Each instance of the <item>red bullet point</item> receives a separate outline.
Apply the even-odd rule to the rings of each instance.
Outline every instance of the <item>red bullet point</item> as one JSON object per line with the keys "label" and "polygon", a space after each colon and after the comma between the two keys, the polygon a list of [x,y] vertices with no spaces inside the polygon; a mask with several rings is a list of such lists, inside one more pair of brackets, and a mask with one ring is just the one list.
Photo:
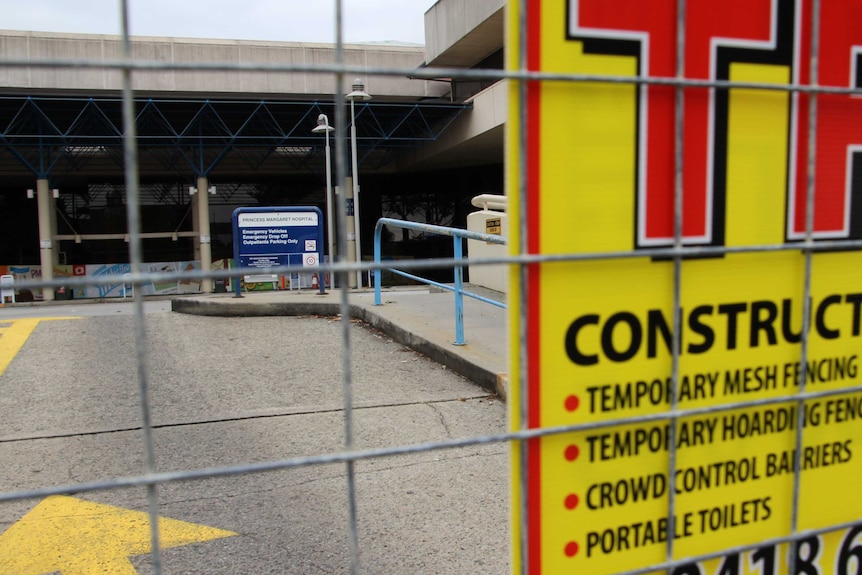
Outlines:
{"label": "red bullet point", "polygon": [[579,497],[575,494],[571,494],[566,497],[565,504],[566,508],[570,510],[574,510],[578,506],[579,502]]}
{"label": "red bullet point", "polygon": [[579,547],[576,542],[569,542],[565,548],[565,553],[567,557],[574,557],[578,553]]}
{"label": "red bullet point", "polygon": [[576,411],[579,406],[579,398],[575,395],[571,395],[566,398],[565,403],[565,407],[567,411],[572,412]]}
{"label": "red bullet point", "polygon": [[579,455],[579,448],[575,445],[571,445],[566,448],[565,453],[565,458],[569,461],[573,461],[577,459]]}

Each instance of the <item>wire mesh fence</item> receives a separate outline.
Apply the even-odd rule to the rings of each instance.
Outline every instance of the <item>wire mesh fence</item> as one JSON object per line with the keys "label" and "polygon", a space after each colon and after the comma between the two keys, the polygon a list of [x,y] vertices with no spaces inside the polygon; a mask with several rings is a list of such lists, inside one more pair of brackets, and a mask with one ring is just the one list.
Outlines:
{"label": "wire mesh fence", "polygon": [[[122,74],[123,149],[131,284],[138,286],[156,280],[242,278],[249,269],[160,273],[143,272],[142,223],[133,82],[134,74],[160,71],[319,74],[330,82],[334,106],[335,182],[343,190],[348,181],[348,83],[355,75],[509,83],[507,162],[510,215],[515,223],[509,258],[470,260],[470,265],[510,264],[511,432],[375,449],[355,450],[352,347],[349,321],[342,332],[343,451],[214,468],[159,471],[152,436],[149,365],[142,295],[134,289],[136,357],[144,468],[140,475],[0,493],[0,502],[137,487],[147,489],[154,573],[161,574],[158,488],[167,484],[332,464],[345,466],[350,573],[360,572],[355,466],[358,461],[494,443],[512,444],[512,542],[515,573],[651,573],[860,573],[858,507],[848,500],[858,468],[852,457],[861,395],[856,363],[862,299],[857,272],[862,235],[856,216],[862,170],[861,39],[840,23],[861,15],[855,2],[763,1],[751,14],[752,27],[736,26],[747,3],[669,1],[644,9],[637,2],[521,1],[507,3],[507,70],[357,66],[345,61],[341,1],[335,0],[335,63],[315,65],[239,62],[167,63],[135,56],[124,1],[122,51],[116,59],[5,60],[0,68],[112,69]],[[380,270],[379,264],[335,261],[319,267],[347,286],[353,273]],[[338,254],[346,254],[349,229],[344,195],[337,195]],[[452,268],[461,260],[445,258],[401,263],[399,269]],[[34,288],[99,284],[93,277],[22,284]],[[350,317],[350,291],[341,290],[341,316]],[[302,269],[284,266],[273,271],[290,274]]]}

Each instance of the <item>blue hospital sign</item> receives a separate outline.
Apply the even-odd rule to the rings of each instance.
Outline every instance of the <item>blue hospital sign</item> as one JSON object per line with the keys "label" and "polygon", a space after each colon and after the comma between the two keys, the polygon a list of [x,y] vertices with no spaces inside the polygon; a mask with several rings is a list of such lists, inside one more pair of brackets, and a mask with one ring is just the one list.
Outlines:
{"label": "blue hospital sign", "polygon": [[315,267],[319,264],[321,250],[323,246],[323,231],[321,211],[315,207],[267,207],[263,208],[238,208],[233,215],[234,254],[236,263],[241,267],[266,268],[281,266],[292,266]]}

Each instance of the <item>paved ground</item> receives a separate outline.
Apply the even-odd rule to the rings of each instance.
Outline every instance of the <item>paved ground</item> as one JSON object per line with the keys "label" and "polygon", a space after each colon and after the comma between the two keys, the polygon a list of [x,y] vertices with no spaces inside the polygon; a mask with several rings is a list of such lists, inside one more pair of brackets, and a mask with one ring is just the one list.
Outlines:
{"label": "paved ground", "polygon": [[[341,394],[341,319],[328,312],[296,317],[259,317],[258,306],[339,304],[339,297],[282,292],[237,299],[221,294],[146,303],[147,351],[157,470],[170,471],[247,464],[343,451],[344,425]],[[82,319],[40,321],[0,375],[0,493],[137,475],[143,465],[132,318],[129,303],[88,304],[72,303],[0,309],[0,348],[29,317],[83,315]],[[454,346],[452,295],[425,291],[387,293],[385,306],[374,306],[370,294],[352,294],[358,313],[367,306],[379,327],[351,323],[355,404],[355,448],[381,448],[500,433],[506,429],[505,405],[445,365],[414,351],[381,330],[388,322],[494,376],[506,369],[502,321],[506,312],[487,304],[465,307],[467,346]],[[509,564],[508,445],[493,444],[372,459],[356,463],[361,573],[505,574]],[[346,472],[342,463],[271,472],[168,484],[159,488],[160,516],[229,531],[233,536],[181,545],[164,551],[164,573],[347,573]],[[124,530],[107,525],[103,512],[80,511],[99,524],[87,540],[83,528],[62,528],[34,554],[25,552],[21,542],[35,541],[31,532],[19,541],[11,539],[49,501],[25,500],[0,504],[0,575],[38,574],[75,567],[86,573],[94,554],[126,536]],[[137,512],[147,510],[142,488],[75,494],[75,505],[105,504]],[[114,575],[148,574],[149,556],[123,550],[121,558],[133,571],[99,571]],[[165,312],[180,301],[191,307],[233,306],[218,318]],[[80,519],[74,506],[54,515]]]}
{"label": "paved ground", "polygon": [[[372,325],[396,340],[463,375],[478,385],[505,399],[508,349],[507,310],[473,298],[464,297],[464,326],[466,345],[455,345],[455,298],[452,292],[423,287],[392,288],[382,291],[381,305],[374,305],[374,293],[370,290],[351,292],[349,296],[351,315]],[[238,299],[231,294],[215,294],[177,298],[172,303],[172,310],[184,313],[223,316],[305,315],[309,314],[334,315],[340,312],[341,292],[335,289],[322,295],[310,290],[251,292]],[[468,284],[464,289],[505,304],[505,294]]]}

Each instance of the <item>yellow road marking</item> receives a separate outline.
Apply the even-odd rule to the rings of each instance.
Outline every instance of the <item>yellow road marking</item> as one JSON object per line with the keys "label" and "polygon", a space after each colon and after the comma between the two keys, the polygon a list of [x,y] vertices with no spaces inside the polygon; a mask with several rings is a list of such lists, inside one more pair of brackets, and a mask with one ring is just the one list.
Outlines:
{"label": "yellow road marking", "polygon": [[[136,570],[128,558],[151,552],[149,514],[64,496],[53,496],[44,500],[0,536],[0,575],[41,575],[60,571],[64,575],[136,575]],[[170,548],[239,535],[233,532],[167,518],[158,517],[160,548]]]}
{"label": "yellow road marking", "polygon": [[20,319],[8,321],[0,321],[0,374],[1,376],[8,366],[23,346],[30,335],[41,321],[49,321],[67,319],[80,319],[77,317],[65,317],[63,318],[40,318]]}

